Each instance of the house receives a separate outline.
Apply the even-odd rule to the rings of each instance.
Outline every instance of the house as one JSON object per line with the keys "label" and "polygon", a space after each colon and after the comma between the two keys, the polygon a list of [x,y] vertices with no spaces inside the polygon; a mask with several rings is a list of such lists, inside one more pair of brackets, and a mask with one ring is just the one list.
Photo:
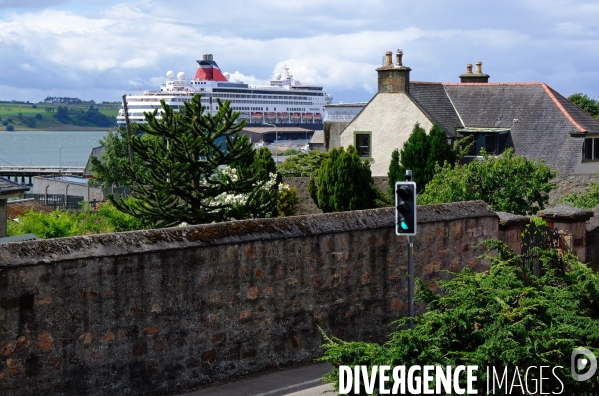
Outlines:
{"label": "house", "polygon": [[340,147],[340,134],[368,103],[364,102],[356,102],[354,103],[350,103],[328,104],[324,106],[325,112],[325,121],[323,135],[323,140],[322,144],[324,151],[328,151],[330,147]]}
{"label": "house", "polygon": [[[378,92],[340,134],[338,145],[344,147],[353,145],[357,148],[359,155],[370,160],[373,177],[387,175],[393,149],[401,149],[417,122],[428,132],[435,122],[442,127],[450,141],[472,135],[476,143],[470,154],[471,159],[478,156],[482,147],[489,153],[499,154],[512,146],[516,154],[532,160],[545,160],[546,165],[562,174],[585,174],[599,172],[599,121],[570,102],[566,98],[544,83],[489,83],[489,75],[482,73],[482,63],[478,62],[474,73],[470,64],[465,73],[461,75],[459,83],[410,82],[410,68],[402,64],[403,52],[397,50],[395,63],[392,62],[392,52],[386,52],[385,65],[377,69],[378,77]],[[335,143],[332,138],[328,143]]]}
{"label": "house", "polygon": [[7,201],[9,198],[13,198],[22,196],[24,192],[29,190],[29,188],[25,186],[15,183],[7,179],[0,177],[0,238],[6,237],[7,233]]}

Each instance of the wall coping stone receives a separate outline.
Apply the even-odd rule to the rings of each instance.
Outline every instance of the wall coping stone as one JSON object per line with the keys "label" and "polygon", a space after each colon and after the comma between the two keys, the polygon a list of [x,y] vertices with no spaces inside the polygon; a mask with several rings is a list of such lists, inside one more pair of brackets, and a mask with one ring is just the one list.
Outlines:
{"label": "wall coping stone", "polygon": [[523,226],[531,223],[530,218],[526,216],[513,214],[511,213],[499,211],[495,213],[499,216],[499,224],[500,228],[505,228],[517,226]]}
{"label": "wall coping stone", "polygon": [[593,211],[572,207],[572,206],[561,205],[553,208],[548,209],[539,211],[537,215],[543,219],[559,220],[568,221],[585,221],[585,222],[595,215],[594,214]]}
{"label": "wall coping stone", "polygon": [[[377,209],[266,219],[256,219],[170,228],[82,236],[11,243],[0,246],[0,269],[25,265],[45,264],[93,257],[97,258],[160,251],[176,250],[196,247],[266,240],[283,239],[341,232],[374,229],[393,228],[395,221],[395,208],[381,208]],[[424,223],[483,217],[497,217],[496,213],[483,201],[463,202],[418,206],[417,219],[419,223]]]}

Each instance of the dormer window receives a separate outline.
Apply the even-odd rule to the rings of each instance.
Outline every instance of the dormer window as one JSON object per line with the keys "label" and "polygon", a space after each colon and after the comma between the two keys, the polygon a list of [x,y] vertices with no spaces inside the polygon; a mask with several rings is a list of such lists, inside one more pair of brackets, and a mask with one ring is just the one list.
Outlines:
{"label": "dormer window", "polygon": [[584,141],[583,148],[582,152],[583,160],[599,160],[599,136],[595,138],[585,138]]}
{"label": "dormer window", "polygon": [[481,156],[481,148],[485,150],[487,154],[494,155],[501,154],[502,146],[501,142],[505,139],[502,135],[506,135],[510,133],[510,129],[502,128],[464,128],[456,130],[465,138],[472,135],[473,143],[468,154],[470,156]]}

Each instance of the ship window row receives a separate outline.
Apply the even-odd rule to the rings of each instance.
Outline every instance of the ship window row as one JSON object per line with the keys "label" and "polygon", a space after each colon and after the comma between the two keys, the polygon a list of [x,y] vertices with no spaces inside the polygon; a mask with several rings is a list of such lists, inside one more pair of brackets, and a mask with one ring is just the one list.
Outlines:
{"label": "ship window row", "polygon": [[[250,90],[224,89],[214,88],[213,92],[223,93],[246,94],[250,93],[256,95],[256,94],[264,96],[271,96],[280,97],[280,94],[274,95],[272,91]],[[285,96],[291,97],[291,96],[295,97],[300,96],[323,96],[323,93],[311,92],[285,92]]]}
{"label": "ship window row", "polygon": [[[310,106],[315,104],[312,102],[304,102],[284,101],[274,101],[267,103],[270,105],[274,105],[278,104],[283,105],[299,105]],[[263,103],[263,102],[248,100],[237,100],[233,99],[230,103],[237,103],[235,104],[241,103],[256,104]]]}
{"label": "ship window row", "polygon": [[254,95],[234,94],[218,94],[214,96],[225,98],[243,98],[264,99],[268,99],[275,100],[273,99],[294,100],[309,100],[309,97],[302,97],[282,95]]}

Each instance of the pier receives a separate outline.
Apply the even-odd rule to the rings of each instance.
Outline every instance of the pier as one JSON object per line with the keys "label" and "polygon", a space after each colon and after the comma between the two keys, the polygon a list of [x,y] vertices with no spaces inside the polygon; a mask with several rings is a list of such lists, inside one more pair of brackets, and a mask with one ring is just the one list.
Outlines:
{"label": "pier", "polygon": [[[32,177],[37,176],[64,175],[83,176],[85,168],[84,166],[57,165],[39,166],[16,166],[9,165],[5,166],[0,166],[0,176],[21,184],[25,184],[32,185]],[[25,183],[27,177],[29,183]]]}

